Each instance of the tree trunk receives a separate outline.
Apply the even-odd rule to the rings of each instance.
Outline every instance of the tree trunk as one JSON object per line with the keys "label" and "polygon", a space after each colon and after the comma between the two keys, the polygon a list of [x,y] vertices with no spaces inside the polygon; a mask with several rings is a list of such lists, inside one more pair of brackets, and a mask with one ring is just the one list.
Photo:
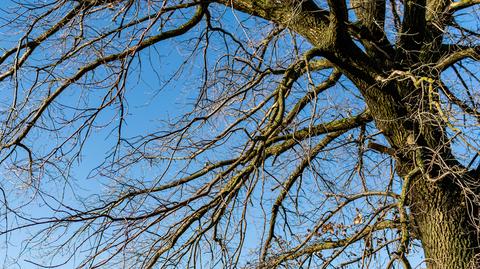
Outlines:
{"label": "tree trunk", "polygon": [[[402,82],[377,88],[373,85],[369,87],[364,87],[363,94],[375,120],[377,126],[383,133],[392,147],[396,151],[397,171],[399,175],[404,177],[416,167],[423,166],[420,172],[410,179],[410,185],[407,197],[417,234],[423,246],[427,264],[429,269],[463,269],[480,268],[475,262],[475,255],[479,253],[478,230],[474,220],[477,216],[479,211],[467,197],[472,194],[478,195],[478,190],[470,186],[473,178],[478,178],[478,175],[472,175],[465,171],[468,170],[457,162],[451,151],[449,139],[441,118],[432,118],[437,112],[429,109],[428,98],[424,98],[428,93],[422,92],[407,80]],[[358,87],[362,90],[362,78],[351,76]]]}
{"label": "tree trunk", "polygon": [[472,220],[476,211],[468,205],[468,201],[462,189],[455,183],[453,178],[443,179],[441,183],[433,183],[420,175],[412,184],[410,191],[412,216],[417,228],[418,235],[422,243],[425,254],[427,264],[430,269],[454,269],[478,268],[474,261],[474,257],[478,250],[477,230]]}
{"label": "tree trunk", "polygon": [[[419,173],[411,179],[408,194],[409,205],[418,236],[423,246],[427,264],[429,269],[465,269],[478,268],[474,258],[479,252],[478,231],[473,218],[477,216],[478,209],[469,202],[468,195],[473,193],[477,194],[478,190],[469,187],[466,182],[472,182],[472,178],[478,178],[477,175],[469,175],[464,167],[458,163],[451,152],[450,141],[446,134],[446,127],[440,123],[443,119],[433,118],[425,118],[435,115],[435,111],[421,111],[421,109],[430,107],[428,99],[421,97],[422,93],[410,83],[403,82],[378,88],[372,86],[364,88],[363,94],[375,120],[377,126],[383,133],[392,147],[396,151],[397,171],[400,176],[404,176],[418,167],[424,165]],[[351,76],[359,88],[367,83],[362,83],[364,78]],[[420,117],[416,115],[428,115]]]}

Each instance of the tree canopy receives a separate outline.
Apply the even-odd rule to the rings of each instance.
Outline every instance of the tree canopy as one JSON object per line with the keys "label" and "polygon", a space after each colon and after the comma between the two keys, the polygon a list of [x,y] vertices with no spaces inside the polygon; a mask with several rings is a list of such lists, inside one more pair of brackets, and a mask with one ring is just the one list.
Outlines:
{"label": "tree canopy", "polygon": [[26,266],[92,268],[404,268],[477,268],[480,249],[480,169],[479,120],[480,0],[34,0],[2,3],[0,74],[0,226],[4,265],[9,268]]}

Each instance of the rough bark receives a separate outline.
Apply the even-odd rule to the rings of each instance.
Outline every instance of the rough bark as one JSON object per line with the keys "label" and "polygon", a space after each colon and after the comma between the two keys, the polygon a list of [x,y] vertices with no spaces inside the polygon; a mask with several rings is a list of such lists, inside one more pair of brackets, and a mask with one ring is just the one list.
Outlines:
{"label": "rough bark", "polygon": [[411,189],[411,208],[414,219],[418,228],[418,233],[424,249],[427,260],[428,268],[434,269],[447,268],[476,268],[474,262],[474,256],[478,251],[478,243],[476,237],[476,229],[471,221],[472,211],[474,209],[468,207],[468,203],[462,190],[449,179],[440,184],[433,184],[423,177],[418,177]]}

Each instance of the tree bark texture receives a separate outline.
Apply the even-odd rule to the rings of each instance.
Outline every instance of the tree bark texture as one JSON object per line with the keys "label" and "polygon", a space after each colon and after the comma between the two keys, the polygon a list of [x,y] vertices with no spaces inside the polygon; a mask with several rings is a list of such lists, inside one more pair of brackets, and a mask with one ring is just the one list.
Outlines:
{"label": "tree bark texture", "polygon": [[411,208],[414,220],[418,228],[418,233],[423,246],[429,268],[477,268],[474,257],[478,252],[477,229],[471,219],[474,216],[472,208],[468,206],[468,201],[465,197],[460,188],[447,180],[445,183],[438,184],[434,184],[422,177],[416,178],[411,190]]}

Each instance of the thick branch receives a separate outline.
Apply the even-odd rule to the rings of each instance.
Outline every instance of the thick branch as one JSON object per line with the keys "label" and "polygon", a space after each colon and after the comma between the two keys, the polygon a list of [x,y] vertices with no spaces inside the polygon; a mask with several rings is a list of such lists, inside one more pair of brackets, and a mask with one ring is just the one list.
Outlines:
{"label": "thick branch", "polygon": [[318,136],[322,134],[351,129],[359,126],[368,122],[372,120],[371,115],[368,110],[358,115],[350,118],[342,119],[323,124],[321,124],[308,128],[308,127],[297,131],[291,134],[283,136],[275,137],[267,141],[267,145],[272,144],[276,142],[286,140],[284,143],[277,145],[270,146],[267,150],[267,154],[278,155],[287,150],[298,143],[308,137]]}
{"label": "thick branch", "polygon": [[461,0],[450,4],[449,9],[451,11],[456,11],[470,7],[477,4],[480,4],[480,0]]}
{"label": "thick branch", "polygon": [[318,7],[315,2],[310,0],[304,1],[300,1],[282,0],[278,1],[258,0],[216,0],[215,2],[220,3],[251,15],[259,17],[282,25],[296,32],[307,39],[318,48],[328,49],[332,47],[335,42],[334,28],[328,12]]}
{"label": "thick branch", "polygon": [[451,52],[445,57],[440,60],[436,65],[435,68],[440,72],[446,69],[456,63],[467,58],[470,58],[476,60],[480,60],[480,46],[476,46],[472,47],[459,47],[457,51]]}
{"label": "thick branch", "polygon": [[403,19],[401,32],[399,34],[399,41],[397,45],[401,57],[414,62],[417,60],[418,53],[417,53],[423,44],[425,34],[426,24],[426,0],[415,1],[413,0],[405,0]]}
{"label": "thick branch", "polygon": [[373,33],[378,31],[383,32],[383,30],[385,19],[385,0],[351,0],[350,3],[354,10],[360,24],[366,28]]}

